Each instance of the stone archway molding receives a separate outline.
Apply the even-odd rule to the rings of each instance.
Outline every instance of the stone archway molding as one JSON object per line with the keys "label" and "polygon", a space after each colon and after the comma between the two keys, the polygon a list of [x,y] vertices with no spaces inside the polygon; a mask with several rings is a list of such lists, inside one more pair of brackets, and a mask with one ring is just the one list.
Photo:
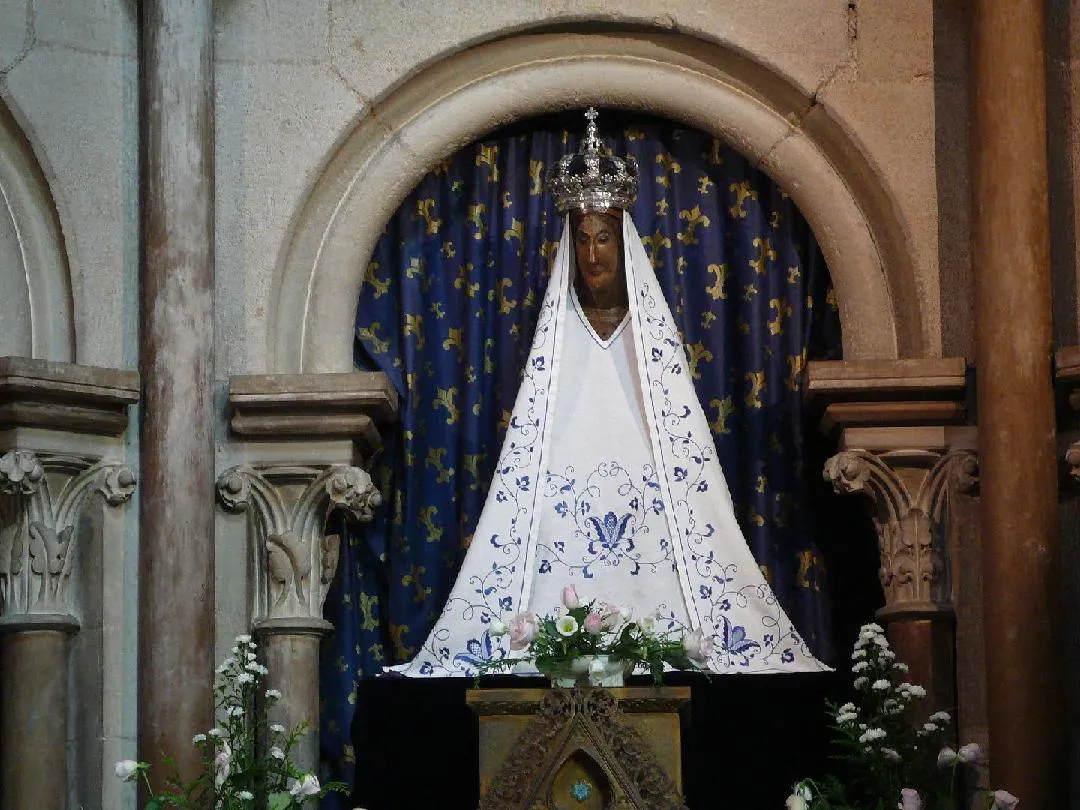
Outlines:
{"label": "stone archway molding", "polygon": [[355,308],[365,268],[387,221],[429,168],[490,131],[510,122],[544,113],[592,105],[637,110],[667,117],[718,136],[761,167],[795,199],[818,239],[831,272],[840,309],[845,359],[896,358],[924,353],[920,309],[903,230],[883,184],[854,142],[814,101],[784,77],[731,50],[680,35],[639,34],[521,35],[481,45],[436,63],[403,84],[369,110],[332,159],[296,219],[277,274],[268,335],[271,373],[322,373],[351,371]]}
{"label": "stone archway molding", "polygon": [[3,285],[5,301],[0,301],[0,315],[8,315],[6,328],[13,328],[25,333],[0,335],[0,355],[13,354],[51,361],[74,362],[75,337],[71,280],[61,226],[49,185],[26,137],[9,108],[0,99],[0,221],[13,243],[13,255],[4,259],[13,263],[2,271],[19,274],[19,278],[9,277]]}

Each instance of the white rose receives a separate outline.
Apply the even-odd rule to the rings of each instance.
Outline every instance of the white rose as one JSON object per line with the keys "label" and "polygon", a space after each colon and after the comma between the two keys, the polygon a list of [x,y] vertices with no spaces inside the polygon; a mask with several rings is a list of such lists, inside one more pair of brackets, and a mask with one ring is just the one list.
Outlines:
{"label": "white rose", "polygon": [[493,620],[490,625],[489,630],[489,635],[496,637],[500,637],[504,635],[508,632],[508,626],[500,620]]}
{"label": "white rose", "polygon": [[315,775],[311,773],[307,773],[299,780],[295,780],[290,787],[290,793],[293,797],[301,799],[318,795],[321,789],[319,781]]}
{"label": "white rose", "polygon": [[128,782],[136,779],[139,769],[139,764],[133,760],[121,760],[116,763],[114,767],[115,775],[123,781]]}
{"label": "white rose", "polygon": [[957,753],[957,757],[960,762],[968,764],[980,764],[984,759],[984,755],[980,746],[976,743],[969,743],[960,747]]}
{"label": "white rose", "polygon": [[228,743],[223,741],[218,751],[215,756],[215,787],[220,789],[228,778],[231,771],[231,749]]}
{"label": "white rose", "polygon": [[950,767],[956,763],[958,758],[956,753],[951,747],[945,746],[939,752],[937,756],[937,764],[939,768]]}

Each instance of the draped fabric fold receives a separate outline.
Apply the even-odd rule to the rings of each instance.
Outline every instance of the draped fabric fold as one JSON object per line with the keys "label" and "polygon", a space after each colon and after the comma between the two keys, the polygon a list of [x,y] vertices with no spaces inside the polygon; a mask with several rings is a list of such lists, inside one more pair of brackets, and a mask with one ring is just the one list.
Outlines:
{"label": "draped fabric fold", "polygon": [[[546,169],[576,143],[557,119],[531,122],[529,129],[499,134],[466,148],[430,173],[400,207],[367,267],[357,317],[357,365],[386,371],[403,397],[401,429],[388,440],[375,476],[387,498],[373,525],[343,542],[340,575],[327,601],[326,616],[338,629],[324,647],[323,757],[348,772],[350,722],[357,678],[415,656],[446,601],[481,512],[536,326],[562,227],[540,185]],[[827,656],[829,619],[823,568],[814,540],[814,517],[804,493],[801,384],[809,346],[835,353],[838,321],[825,268],[807,227],[790,199],[747,161],[712,137],[653,120],[627,119],[618,137],[611,126],[603,134],[616,153],[633,155],[641,168],[641,191],[632,213],[687,355],[688,373],[707,418],[743,533],[767,581],[813,651]]]}

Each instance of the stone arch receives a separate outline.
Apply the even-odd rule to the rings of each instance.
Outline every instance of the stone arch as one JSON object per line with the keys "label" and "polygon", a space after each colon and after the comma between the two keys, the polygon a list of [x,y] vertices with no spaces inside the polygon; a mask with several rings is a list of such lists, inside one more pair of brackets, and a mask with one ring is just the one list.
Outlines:
{"label": "stone arch", "polygon": [[72,363],[76,352],[71,281],[64,240],[56,207],[45,176],[28,140],[8,107],[0,100],[0,256],[6,266],[0,283],[0,355],[14,355]]}
{"label": "stone arch", "polygon": [[275,279],[273,306],[268,323],[268,370],[275,373],[336,372],[352,370],[352,332],[363,270],[389,217],[429,168],[477,138],[509,122],[548,112],[592,105],[644,111],[673,119],[720,137],[763,169],[794,198],[818,239],[830,268],[840,308],[846,359],[892,358],[922,355],[924,338],[911,261],[901,225],[883,185],[861,151],[825,111],[783,76],[731,50],[676,34],[524,34],[481,45],[436,63],[403,84],[370,109],[330,162],[298,216]]}

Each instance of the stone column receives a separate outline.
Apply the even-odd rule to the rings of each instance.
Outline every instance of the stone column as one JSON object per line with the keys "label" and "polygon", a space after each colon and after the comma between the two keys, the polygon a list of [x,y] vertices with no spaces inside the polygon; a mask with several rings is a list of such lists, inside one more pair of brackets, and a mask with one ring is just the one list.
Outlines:
{"label": "stone column", "polygon": [[144,395],[139,453],[145,492],[140,500],[139,631],[139,756],[166,773],[163,754],[173,759],[186,780],[201,770],[198,751],[191,744],[192,734],[212,726],[214,655],[214,472],[215,462],[213,384],[213,17],[211,0],[147,0],[141,4],[140,99],[142,171],[141,188],[142,231],[140,361]]}
{"label": "stone column", "polygon": [[1020,796],[1026,807],[1066,806],[1060,637],[1061,588],[1052,374],[1044,14],[1042,0],[983,0],[972,5],[972,233],[975,286],[986,663],[991,782]]}
{"label": "stone column", "polygon": [[69,615],[30,615],[0,624],[0,723],[3,729],[4,745],[0,752],[0,785],[3,793],[2,806],[9,809],[54,807],[60,809],[68,807],[67,757],[70,635],[78,630],[78,623]]}
{"label": "stone column", "polygon": [[[29,498],[36,494],[44,478],[44,469],[33,453],[9,452],[0,457],[0,530],[10,532],[11,539],[0,540],[0,574],[4,574],[0,625],[0,727],[4,736],[0,746],[0,779],[4,808],[37,807],[67,808],[67,782],[57,774],[67,775],[68,655],[69,635],[78,630],[78,621],[68,614],[29,614],[29,593],[34,583],[17,576],[29,567],[24,564],[21,541],[29,532]],[[41,752],[39,757],[25,757],[27,751]],[[20,601],[17,591],[24,591],[25,597]]]}
{"label": "stone column", "polygon": [[135,669],[135,658],[125,637],[133,625],[124,614],[125,590],[131,587],[124,576],[125,539],[123,510],[109,508],[126,503],[135,491],[135,475],[126,465],[125,439],[131,405],[138,401],[139,377],[133,372],[6,356],[0,364],[0,657],[0,807],[120,807],[125,787],[113,775],[113,762],[135,754],[128,744],[134,730],[125,724],[134,711],[134,695],[124,674]]}
{"label": "stone column", "polygon": [[[956,449],[957,440],[928,443],[925,429],[901,429],[893,431],[901,448],[845,449],[826,461],[824,475],[838,492],[863,494],[872,499],[880,558],[879,574],[886,603],[878,612],[898,658],[910,667],[910,681],[925,686],[930,698],[923,713],[955,707],[954,656],[954,612],[945,528],[950,494],[955,486],[974,487],[977,464],[971,449]],[[849,431],[845,441],[859,443],[858,431]]]}
{"label": "stone column", "polygon": [[290,729],[303,722],[309,730],[293,754],[297,766],[316,771],[319,759],[319,641],[334,629],[323,617],[323,604],[338,565],[339,537],[323,535],[328,513],[343,508],[360,520],[369,520],[380,496],[367,473],[352,464],[369,457],[380,442],[380,425],[397,418],[397,394],[384,374],[356,372],[318,375],[260,375],[235,377],[230,380],[231,429],[234,440],[229,449],[233,464],[218,477],[218,499],[226,512],[245,512],[252,601],[245,611],[270,671],[269,685],[283,694],[270,719]]}
{"label": "stone column", "polygon": [[0,782],[3,808],[66,808],[68,804],[69,741],[70,637],[80,629],[71,573],[79,568],[80,534],[77,528],[87,499],[99,492],[111,506],[127,501],[136,485],[133,473],[121,464],[102,463],[84,456],[15,450],[0,455],[0,735]]}
{"label": "stone column", "polygon": [[[836,438],[840,452],[825,463],[824,475],[838,492],[862,494],[872,500],[880,559],[879,575],[886,603],[878,612],[898,657],[911,667],[910,680],[925,687],[930,696],[926,709],[950,709],[957,704],[954,670],[955,589],[964,576],[948,540],[948,518],[958,489],[973,486],[975,469],[975,430],[966,424],[965,397],[966,383],[965,364],[962,358],[883,361],[813,362],[808,365],[808,399],[811,408],[819,409],[821,430]],[[972,650],[960,649],[961,656],[971,656]]]}
{"label": "stone column", "polygon": [[270,719],[290,729],[302,723],[307,730],[294,750],[293,761],[299,768],[318,772],[319,755],[319,639],[334,628],[322,617],[323,603],[338,566],[339,537],[324,534],[326,519],[332,510],[343,507],[359,520],[370,521],[381,498],[369,475],[359,468],[343,465],[279,465],[257,467],[239,466],[225,470],[218,479],[218,500],[227,511],[247,511],[251,563],[254,574],[253,628],[261,643],[265,665],[270,671],[268,684],[283,694]]}

